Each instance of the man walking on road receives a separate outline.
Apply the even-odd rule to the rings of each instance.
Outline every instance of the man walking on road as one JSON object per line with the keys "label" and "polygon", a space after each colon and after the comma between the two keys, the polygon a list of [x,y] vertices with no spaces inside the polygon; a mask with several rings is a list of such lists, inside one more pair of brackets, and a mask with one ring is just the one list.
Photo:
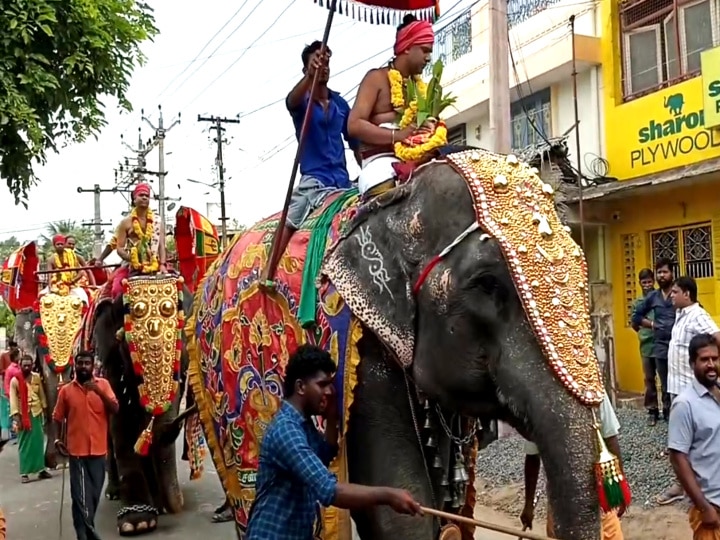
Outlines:
{"label": "man walking on road", "polygon": [[57,433],[62,433],[63,425],[66,421],[66,443],[56,439],[55,446],[62,455],[68,455],[70,459],[70,483],[72,503],[72,517],[78,540],[100,540],[94,521],[105,478],[105,465],[107,450],[108,416],[118,411],[118,402],[107,380],[93,376],[94,364],[94,354],[82,351],[75,356],[75,380],[60,389],[53,417],[57,425]]}
{"label": "man walking on road", "polygon": [[[652,410],[657,410],[656,371],[652,353],[654,343],[653,336],[654,332],[648,328],[641,327],[637,330],[645,385],[645,407],[648,412],[648,422],[650,426],[656,425],[657,419],[654,414],[650,414]],[[652,269],[645,268],[640,271],[638,276],[640,285],[642,290],[642,296],[636,300],[633,307],[633,311],[639,307],[644,301],[646,297],[654,291],[655,278]],[[649,312],[646,317],[650,321],[654,321],[654,312]]]}

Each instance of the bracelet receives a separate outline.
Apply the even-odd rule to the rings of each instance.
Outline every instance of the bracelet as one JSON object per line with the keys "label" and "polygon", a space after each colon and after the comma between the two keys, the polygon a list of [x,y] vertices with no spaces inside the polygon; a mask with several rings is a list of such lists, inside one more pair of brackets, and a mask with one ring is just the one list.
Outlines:
{"label": "bracelet", "polygon": [[651,330],[654,330],[654,321],[651,321]]}
{"label": "bracelet", "polygon": [[391,132],[392,139],[392,143],[391,143],[394,147],[395,141],[395,134],[396,130],[394,129],[392,129]]}

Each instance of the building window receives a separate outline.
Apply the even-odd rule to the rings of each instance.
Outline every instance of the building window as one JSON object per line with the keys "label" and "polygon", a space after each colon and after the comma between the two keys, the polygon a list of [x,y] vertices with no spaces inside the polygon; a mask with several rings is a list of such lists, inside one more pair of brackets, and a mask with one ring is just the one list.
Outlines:
{"label": "building window", "polygon": [[467,146],[466,129],[466,124],[461,124],[459,125],[448,129],[447,139],[448,145]]}
{"label": "building window", "polygon": [[700,224],[686,227],[650,232],[651,253],[653,262],[660,258],[666,258],[673,262],[673,271],[676,277],[686,275],[697,279],[710,278],[714,276],[714,269],[712,251],[712,236],[710,224]]}
{"label": "building window", "polygon": [[720,44],[720,0],[626,0],[620,6],[620,23],[622,42],[624,97],[629,99],[675,83],[700,73],[700,53]]}
{"label": "building window", "polygon": [[519,151],[531,145],[542,143],[547,138],[551,137],[551,118],[550,89],[548,88],[517,101],[511,105],[512,147],[514,151]]}
{"label": "building window", "polygon": [[621,235],[621,242],[623,250],[623,268],[625,312],[626,312],[625,325],[629,328],[636,300],[639,296],[637,291],[636,256],[636,249],[639,242],[639,237],[635,234],[629,234],[625,235]]}
{"label": "building window", "polygon": [[432,66],[437,59],[441,59],[445,67],[454,61],[472,52],[472,24],[471,9],[469,8],[448,24],[436,32],[434,48],[433,61],[426,67],[424,75],[428,78],[432,76]]}

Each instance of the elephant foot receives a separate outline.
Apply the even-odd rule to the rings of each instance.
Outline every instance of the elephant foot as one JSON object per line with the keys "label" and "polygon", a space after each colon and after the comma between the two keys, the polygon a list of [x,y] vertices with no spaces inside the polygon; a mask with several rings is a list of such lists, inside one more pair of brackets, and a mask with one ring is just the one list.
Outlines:
{"label": "elephant foot", "polygon": [[120,490],[118,485],[112,482],[110,482],[106,488],[105,493],[105,499],[113,501],[119,499],[119,494]]}
{"label": "elephant foot", "polygon": [[149,505],[134,505],[122,508],[117,514],[117,523],[120,536],[134,536],[153,532],[157,526],[158,510]]}

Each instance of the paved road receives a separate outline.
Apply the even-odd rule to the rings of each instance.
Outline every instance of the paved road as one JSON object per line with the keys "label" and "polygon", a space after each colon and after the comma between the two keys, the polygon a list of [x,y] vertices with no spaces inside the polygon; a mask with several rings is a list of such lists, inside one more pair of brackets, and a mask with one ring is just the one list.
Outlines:
{"label": "paved road", "polygon": [[[60,506],[62,483],[62,471],[53,472],[53,479],[22,484],[17,473],[18,467],[17,447],[8,444],[0,456],[0,502],[6,514],[9,540],[55,540],[60,538]],[[180,462],[178,467],[185,500],[185,513],[173,516],[160,516],[157,534],[145,538],[182,540],[196,539],[202,534],[212,534],[212,538],[220,540],[237,540],[232,523],[213,524],[210,520],[213,511],[224,499],[219,481],[208,458],[206,465],[206,472],[201,479],[190,482],[187,462]],[[103,539],[118,538],[115,515],[119,507],[119,502],[102,499],[96,521]],[[69,482],[66,472],[64,503],[62,514],[62,539],[74,540],[75,536],[71,518]]]}
{"label": "paved road", "polygon": [[[21,484],[17,473],[18,467],[17,446],[8,444],[0,456],[0,504],[6,514],[9,540],[55,540],[60,538],[62,471],[54,471],[52,479]],[[205,474],[200,480],[189,481],[189,471],[186,463],[180,460],[178,468],[185,501],[185,510],[182,514],[171,516],[160,516],[157,533],[143,538],[171,540],[197,540],[200,534],[211,535],[214,540],[236,540],[234,527],[231,523],[215,524],[211,522],[212,511],[224,498],[219,480],[208,457]],[[103,539],[118,538],[115,515],[120,503],[102,499],[96,521]],[[62,539],[74,540],[75,536],[71,518],[69,483],[66,471],[64,502],[62,513]],[[477,517],[510,525],[504,517],[487,509],[478,509]],[[511,537],[495,533],[478,531],[475,536],[476,540],[503,540]]]}

